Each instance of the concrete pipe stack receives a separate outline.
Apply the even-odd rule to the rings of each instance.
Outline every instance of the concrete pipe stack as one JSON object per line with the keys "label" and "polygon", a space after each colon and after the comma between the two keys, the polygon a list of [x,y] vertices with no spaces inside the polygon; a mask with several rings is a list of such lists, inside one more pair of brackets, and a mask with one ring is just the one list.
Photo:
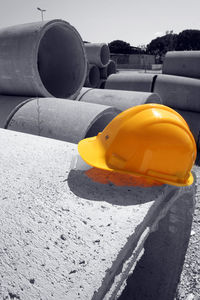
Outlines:
{"label": "concrete pipe stack", "polygon": [[[61,20],[53,20],[51,21],[41,22],[19,25],[6,28],[0,30],[0,127],[8,129],[62,140],[75,143],[88,136],[97,135],[120,111],[115,108],[96,104],[82,103],[68,100],[75,99],[79,93],[85,81],[87,73],[87,61],[84,44],[79,34],[73,26],[66,22]],[[102,60],[107,62],[108,59],[104,57],[105,48],[102,53]]]}
{"label": "concrete pipe stack", "polygon": [[188,124],[193,134],[197,144],[197,148],[199,152],[200,146],[200,51],[178,51],[174,52],[167,52],[163,65],[163,74],[158,75],[155,82],[154,88],[154,92],[159,94],[162,100],[163,104],[171,107],[181,114]]}
{"label": "concrete pipe stack", "polygon": [[104,88],[106,80],[108,76],[114,73],[116,73],[116,65],[114,61],[110,59],[110,53],[108,45],[104,43],[86,43],[84,44],[88,62],[87,76],[84,85],[86,87],[98,88],[96,87]]}

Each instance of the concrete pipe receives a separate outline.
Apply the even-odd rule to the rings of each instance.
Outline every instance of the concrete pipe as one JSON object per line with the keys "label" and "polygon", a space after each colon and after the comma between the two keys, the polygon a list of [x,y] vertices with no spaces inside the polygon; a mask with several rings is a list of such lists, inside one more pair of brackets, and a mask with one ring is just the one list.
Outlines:
{"label": "concrete pipe", "polygon": [[200,78],[200,51],[171,51],[166,54],[163,65],[163,74],[167,74],[174,75],[183,76],[187,77]]}
{"label": "concrete pipe", "polygon": [[68,101],[64,99],[54,98],[36,98],[19,107],[19,109],[14,111],[7,123],[6,129],[8,129],[41,136],[62,140],[73,143],[77,143],[83,138],[97,135],[120,111],[115,108],[96,104],[86,103],[82,103],[75,101]]}
{"label": "concrete pipe", "polygon": [[100,81],[98,87],[100,89],[104,89],[105,88],[106,80],[104,79],[100,79]]}
{"label": "concrete pipe", "polygon": [[154,81],[157,75],[153,74],[145,74],[143,73],[141,74],[134,72],[129,71],[125,73],[119,73],[110,75],[107,80],[106,83],[105,88],[108,89],[136,91],[151,92]]}
{"label": "concrete pipe", "polygon": [[191,131],[197,144],[198,152],[200,149],[200,113],[197,112],[193,112],[187,111],[176,109],[176,110],[185,120],[190,128]]}
{"label": "concrete pipe", "polygon": [[92,64],[96,64],[97,66],[102,68],[108,64],[110,56],[110,53],[108,45],[104,43],[86,43],[84,44],[88,61]]}
{"label": "concrete pipe", "polygon": [[81,92],[78,96],[76,100],[83,102],[93,103],[107,105],[115,107],[120,110],[122,111],[134,106],[143,104],[148,103],[161,103],[160,98],[157,94],[149,93],[145,92],[123,91],[114,90],[100,89],[92,89],[82,88]]}
{"label": "concrete pipe", "polygon": [[161,74],[157,76],[155,83],[153,92],[158,93],[161,98],[163,104],[177,109],[193,111],[200,112],[200,80],[196,79],[181,77],[182,76],[164,75]]}
{"label": "concrete pipe", "polygon": [[29,98],[25,97],[15,96],[10,96],[0,95],[0,128],[4,128],[5,127],[10,114],[12,113],[16,106],[20,105],[24,104],[25,101],[29,101]]}
{"label": "concrete pipe", "polygon": [[113,60],[109,60],[109,62],[107,66],[99,69],[100,71],[100,78],[103,79],[108,79],[106,78],[112,74],[116,73],[116,64]]}
{"label": "concrete pipe", "polygon": [[84,85],[86,87],[92,87],[94,88],[99,86],[100,82],[100,74],[99,69],[96,65],[92,64],[90,64],[89,63],[88,68],[86,79]]}
{"label": "concrete pipe", "polygon": [[77,30],[68,23],[61,20],[51,20],[53,21],[39,22],[26,24],[9,27],[0,30],[0,93],[3,94],[27,96],[40,96],[51,97],[51,96],[64,98],[75,97],[84,84],[86,73],[86,56],[82,40]]}

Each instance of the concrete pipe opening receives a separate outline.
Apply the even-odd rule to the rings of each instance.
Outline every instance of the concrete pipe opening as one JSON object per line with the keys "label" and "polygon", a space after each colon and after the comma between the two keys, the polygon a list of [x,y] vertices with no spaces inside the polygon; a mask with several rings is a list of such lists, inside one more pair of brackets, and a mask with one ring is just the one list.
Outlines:
{"label": "concrete pipe opening", "polygon": [[98,86],[100,81],[100,73],[98,67],[95,65],[90,65],[89,68],[88,75],[85,82],[84,86],[89,87],[94,87],[94,88]]}
{"label": "concrete pipe opening", "polygon": [[86,71],[86,60],[84,51],[81,40],[74,30],[71,26],[66,26],[66,23],[58,23],[46,30],[40,41],[38,52],[38,69],[40,77],[44,85],[51,95],[62,98],[67,98],[72,95],[77,93],[83,85],[85,79]]}
{"label": "concrete pipe opening", "polygon": [[50,20],[52,21],[37,22],[13,26],[0,29],[0,51],[1,55],[0,64],[0,93],[6,95],[38,97],[50,97],[75,98],[84,83],[86,75],[86,54],[82,39],[76,29],[68,23],[62,20]]}
{"label": "concrete pipe opening", "polygon": [[105,65],[108,63],[110,55],[109,49],[107,45],[105,44],[103,45],[102,45],[100,53],[100,56],[102,64]]}
{"label": "concrete pipe opening", "polygon": [[110,60],[108,65],[107,68],[107,76],[111,75],[112,74],[116,73],[116,65],[114,61],[112,60]]}

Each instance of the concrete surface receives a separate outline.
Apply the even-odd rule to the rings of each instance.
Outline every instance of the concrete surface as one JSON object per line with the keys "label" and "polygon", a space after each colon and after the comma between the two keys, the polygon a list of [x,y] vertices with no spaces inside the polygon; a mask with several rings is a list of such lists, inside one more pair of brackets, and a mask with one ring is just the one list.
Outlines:
{"label": "concrete surface", "polygon": [[0,210],[0,229],[1,233],[0,248],[0,299],[38,300],[57,299],[61,300],[82,299],[115,299],[122,289],[130,271],[132,271],[143,252],[143,245],[150,232],[155,230],[159,220],[163,218],[176,200],[187,193],[192,198],[193,187],[181,188],[166,185],[146,188],[129,186],[115,186],[111,184],[102,184],[94,182],[81,171],[69,169],[73,157],[77,152],[76,145],[64,142],[1,129],[0,134],[0,155],[1,159],[0,176],[1,185]]}
{"label": "concrete surface", "polygon": [[156,77],[156,75],[155,74],[151,74],[143,73],[141,74],[134,71],[130,71],[128,72],[120,72],[116,74],[112,74],[107,78],[105,86],[105,89],[124,90],[131,91],[152,92],[153,90],[154,81]]}
{"label": "concrete surface", "polygon": [[80,92],[76,99],[82,102],[93,103],[112,106],[122,111],[132,107],[135,106],[147,103],[157,103],[161,104],[161,100],[158,94],[154,93],[141,92],[133,91],[118,90],[104,89],[93,89],[85,88],[83,87]]}
{"label": "concrete surface", "polygon": [[158,74],[155,82],[153,92],[158,94],[161,98],[163,104],[176,109],[184,110],[189,111],[200,112],[200,80],[198,79],[188,78],[180,76],[169,75],[163,74]]}
{"label": "concrete surface", "polygon": [[32,98],[30,101],[26,102],[13,112],[10,117],[5,128],[8,129],[41,136],[52,138],[74,143],[78,143],[83,138],[96,135],[106,127],[109,122],[121,112],[121,111],[113,107],[103,105],[88,103],[83,103],[66,99],[52,98]]}
{"label": "concrete surface", "polygon": [[200,51],[170,51],[166,53],[163,64],[163,74],[175,75],[194,78],[200,78]]}

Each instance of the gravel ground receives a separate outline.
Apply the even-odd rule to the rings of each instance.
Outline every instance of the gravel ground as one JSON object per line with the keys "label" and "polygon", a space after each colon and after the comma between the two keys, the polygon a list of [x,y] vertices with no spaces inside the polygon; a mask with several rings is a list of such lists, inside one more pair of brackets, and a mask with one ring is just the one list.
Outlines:
{"label": "gravel ground", "polygon": [[190,240],[186,255],[182,273],[181,275],[180,282],[178,286],[175,300],[200,300],[200,167],[195,166],[197,177],[197,183],[196,204],[194,214]]}

